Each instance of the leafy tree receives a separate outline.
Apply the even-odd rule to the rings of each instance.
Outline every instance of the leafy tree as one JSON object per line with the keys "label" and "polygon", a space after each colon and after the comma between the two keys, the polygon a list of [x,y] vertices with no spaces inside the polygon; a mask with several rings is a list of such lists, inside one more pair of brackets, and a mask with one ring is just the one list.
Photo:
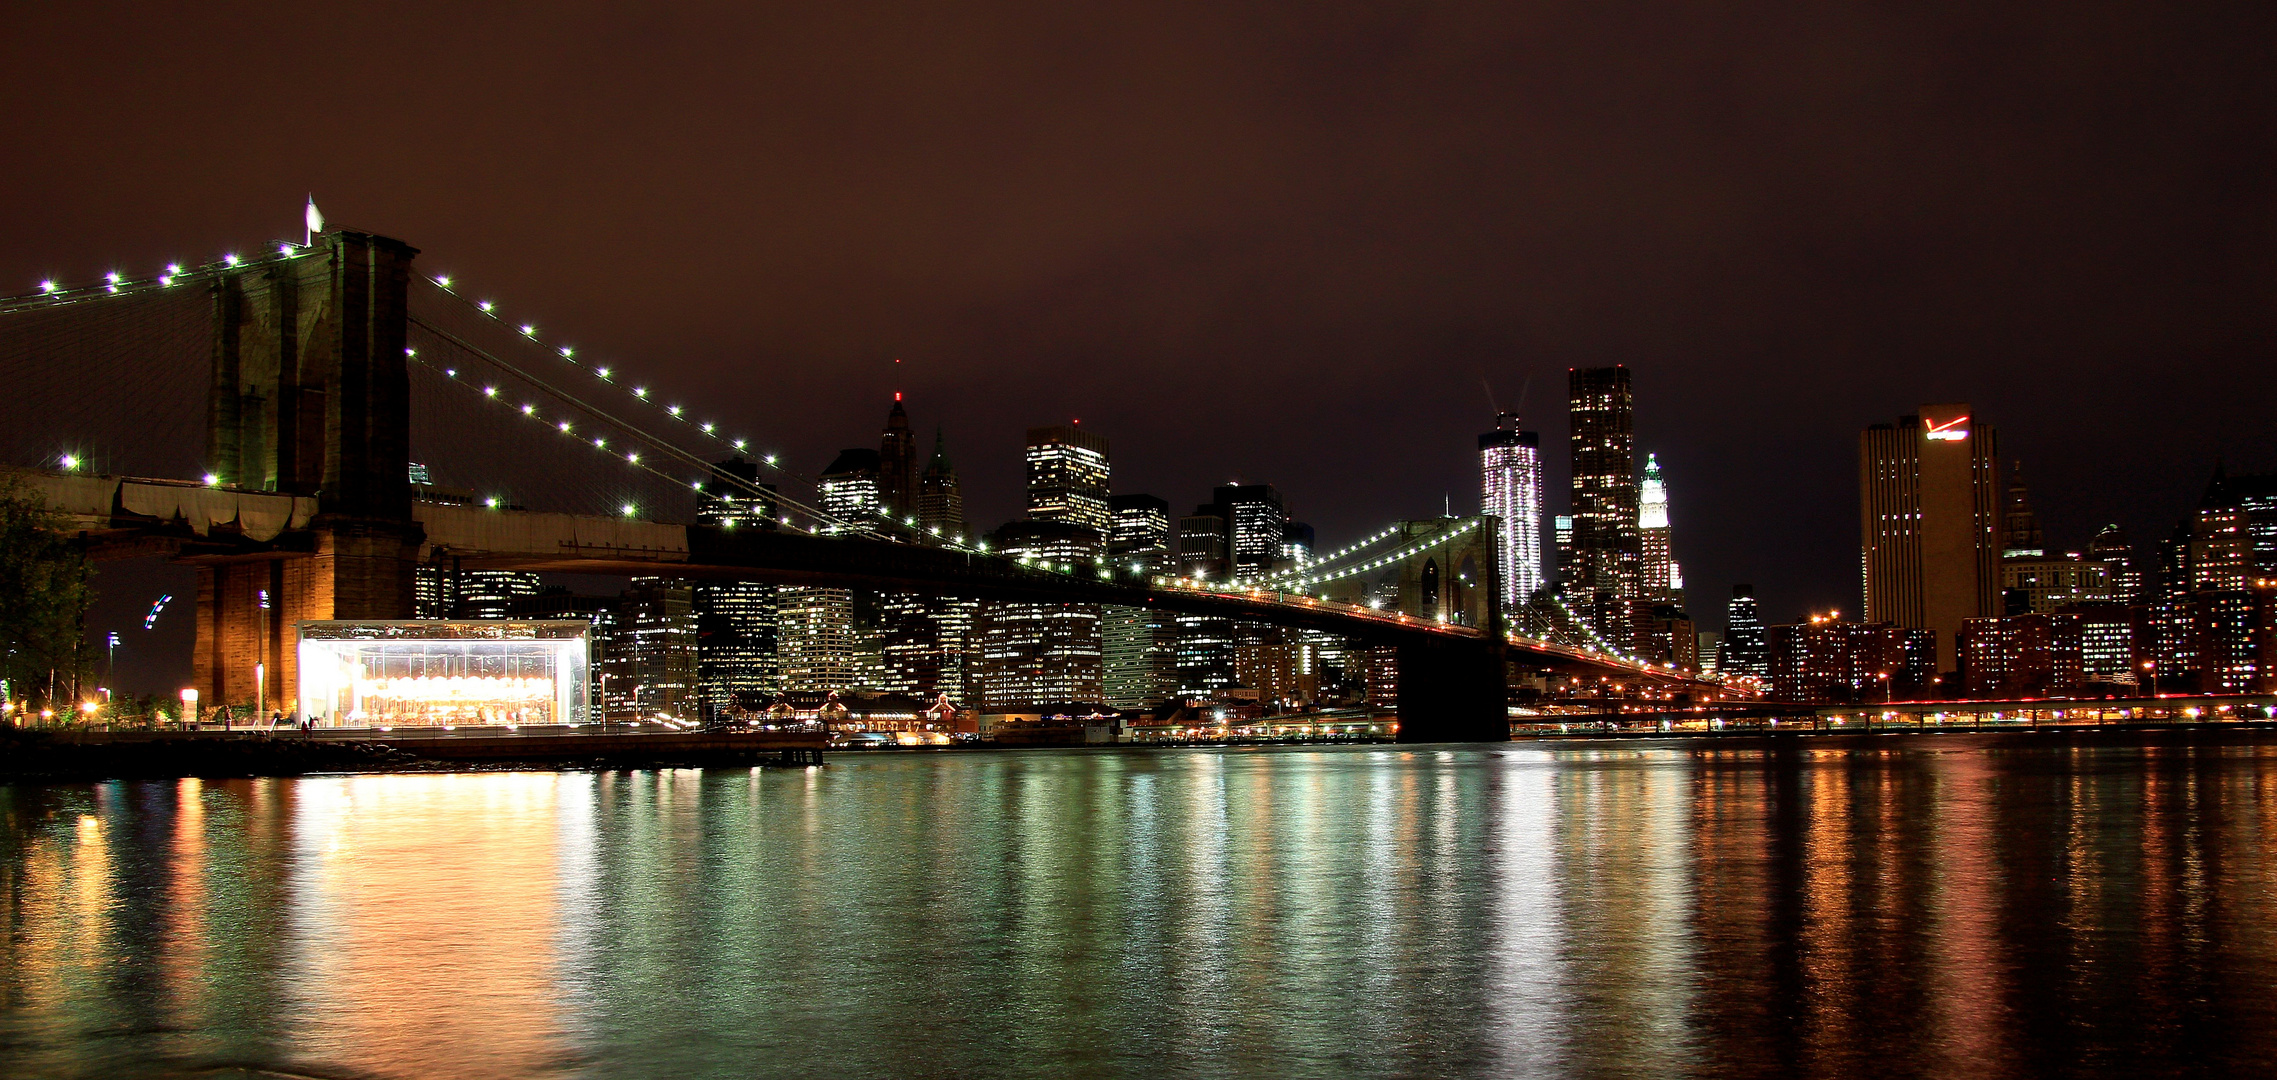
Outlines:
{"label": "leafy tree", "polygon": [[43,693],[51,672],[67,677],[77,672],[84,615],[93,600],[90,563],[81,547],[65,532],[65,523],[20,475],[0,475],[0,649],[6,649],[4,673],[14,688],[40,687]]}

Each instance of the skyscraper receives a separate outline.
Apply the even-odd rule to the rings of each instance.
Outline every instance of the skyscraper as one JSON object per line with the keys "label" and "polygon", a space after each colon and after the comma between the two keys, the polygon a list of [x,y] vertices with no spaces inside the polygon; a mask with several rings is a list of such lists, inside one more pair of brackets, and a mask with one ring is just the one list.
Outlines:
{"label": "skyscraper", "polygon": [[[976,625],[980,704],[989,711],[1016,712],[1047,705],[1102,702],[1104,695],[1099,607],[1095,605],[993,602],[982,603]],[[994,547],[1005,555],[1030,559],[1057,567],[1088,568],[1103,552],[1102,531],[1064,520],[1008,523],[994,533]]]}
{"label": "skyscraper", "polygon": [[[1175,699],[1178,691],[1174,617],[1157,608],[1108,605],[1100,609],[1105,701],[1118,709],[1143,709]],[[1169,503],[1147,493],[1114,495],[1109,502],[1114,522],[1109,538],[1109,557],[1121,566],[1137,565],[1142,573],[1164,575],[1176,573],[1170,547]]]}
{"label": "skyscraper", "polygon": [[1718,673],[1727,677],[1750,676],[1760,679],[1768,675],[1768,657],[1764,628],[1750,584],[1735,584],[1727,610],[1726,628],[1721,638],[1717,668]]}
{"label": "skyscraper", "polygon": [[1674,557],[1666,485],[1655,455],[1648,455],[1640,492],[1639,538],[1640,546],[1638,593],[1641,599],[1653,604],[1682,606],[1682,575],[1680,566]]}
{"label": "skyscraper", "polygon": [[[876,658],[856,623],[853,593],[848,589],[788,585],[777,590],[778,652],[785,691],[826,691],[851,689],[876,683],[879,674],[870,665]],[[844,449],[818,479],[819,509],[832,520],[822,527],[827,531],[867,531],[884,511],[878,479],[880,456],[874,449]]]}
{"label": "skyscraper", "polygon": [[1120,554],[1168,548],[1170,534],[1169,505],[1165,500],[1146,494],[1115,495],[1109,500],[1113,523],[1109,537],[1111,551]]}
{"label": "skyscraper", "polygon": [[967,533],[960,487],[957,474],[946,453],[944,435],[937,429],[935,446],[930,459],[919,479],[916,513],[921,528],[949,539],[961,541]]}
{"label": "skyscraper", "polygon": [[613,721],[658,716],[690,718],[696,714],[697,638],[690,586],[683,580],[646,576],[633,578],[619,601],[604,668],[612,683],[608,695]]}
{"label": "skyscraper", "polygon": [[[1572,562],[1567,591],[1595,609],[1605,600],[1633,600],[1638,594],[1640,492],[1634,458],[1634,403],[1630,374],[1624,366],[1570,370],[1569,374],[1569,440],[1571,459]],[[1601,625],[1599,631],[1620,640],[1628,640],[1627,628]]]}
{"label": "skyscraper", "polygon": [[[693,589],[699,701],[707,717],[716,717],[743,696],[745,706],[754,706],[781,689],[774,586],[755,582],[701,581]],[[712,476],[697,500],[696,523],[727,529],[777,529],[777,503],[775,486],[758,482],[757,463],[739,455],[712,465]]]}
{"label": "skyscraper", "polygon": [[1061,521],[1094,530],[1103,537],[1112,525],[1109,503],[1110,468],[1108,439],[1071,425],[1031,428],[1027,434],[1026,462],[1029,516],[1032,520]]}
{"label": "skyscraper", "polygon": [[1926,405],[1893,424],[1875,424],[1862,432],[1860,464],[1864,621],[1935,631],[1939,671],[1955,671],[1957,635],[1966,619],[2000,615],[1998,450],[1995,430],[1975,422],[1967,404]]}
{"label": "skyscraper", "polygon": [[1515,610],[1545,585],[1541,532],[1543,513],[1542,468],[1538,433],[1519,430],[1519,419],[1515,413],[1497,413],[1495,430],[1479,435],[1482,481],[1481,513],[1497,517],[1496,554],[1501,563],[1502,604]]}
{"label": "skyscraper", "polygon": [[1214,504],[1227,522],[1228,545],[1234,579],[1247,580],[1268,575],[1280,557],[1288,517],[1280,494],[1269,484],[1229,484],[1214,488]]}
{"label": "skyscraper", "polygon": [[879,451],[878,481],[881,504],[884,512],[897,521],[917,514],[920,493],[917,448],[902,401],[902,393],[896,392],[881,439]]}

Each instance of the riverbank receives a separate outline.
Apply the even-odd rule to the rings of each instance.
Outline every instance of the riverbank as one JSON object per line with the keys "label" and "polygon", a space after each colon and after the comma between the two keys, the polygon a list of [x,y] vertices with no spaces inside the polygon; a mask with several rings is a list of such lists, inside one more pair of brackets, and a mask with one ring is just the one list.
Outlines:
{"label": "riverbank", "polygon": [[281,777],[326,773],[436,772],[512,769],[631,769],[819,764],[825,743],[821,733],[717,733],[695,732],[479,736],[460,738],[409,736],[364,739],[310,738],[295,732],[212,733],[29,731],[0,731],[0,783],[59,783],[127,779]]}

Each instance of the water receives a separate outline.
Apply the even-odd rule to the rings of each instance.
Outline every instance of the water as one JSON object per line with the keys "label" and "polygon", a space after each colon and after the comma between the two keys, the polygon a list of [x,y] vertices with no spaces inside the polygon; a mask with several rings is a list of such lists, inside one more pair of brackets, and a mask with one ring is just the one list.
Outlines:
{"label": "water", "polygon": [[2277,743],[2025,748],[2012,737],[1930,736],[1880,739],[1874,752],[1693,750],[1676,743],[839,755],[823,770],[456,774],[1,788],[0,1076],[1294,1076],[2267,1075],[2277,1034]]}

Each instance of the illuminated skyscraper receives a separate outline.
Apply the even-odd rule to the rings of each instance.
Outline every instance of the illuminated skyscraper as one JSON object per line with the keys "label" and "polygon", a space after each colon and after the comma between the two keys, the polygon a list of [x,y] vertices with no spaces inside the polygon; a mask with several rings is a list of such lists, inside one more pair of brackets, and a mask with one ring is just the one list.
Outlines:
{"label": "illuminated skyscraper", "polygon": [[1655,455],[1649,455],[1641,486],[1639,527],[1640,545],[1640,598],[1652,604],[1682,606],[1682,571],[1673,554],[1666,486]]}
{"label": "illuminated skyscraper", "polygon": [[1967,404],[1923,405],[1917,414],[1867,428],[1861,436],[1860,477],[1865,621],[1935,631],[1939,671],[1955,671],[1957,635],[1966,619],[2000,616],[2000,511],[1996,431],[1975,421]]}
{"label": "illuminated skyscraper", "polygon": [[[816,692],[851,689],[875,684],[880,676],[868,663],[876,658],[856,625],[853,594],[847,589],[786,585],[777,591],[778,649],[784,690]],[[818,479],[819,510],[836,521],[824,523],[824,531],[867,530],[884,511],[878,482],[879,454],[866,448],[844,449]]]}
{"label": "illuminated skyscraper", "polygon": [[[1100,610],[1105,701],[1118,709],[1143,709],[1177,698],[1176,618],[1156,608],[1107,605]],[[1176,574],[1170,547],[1169,503],[1147,494],[1114,495],[1109,502],[1114,521],[1109,540],[1109,557],[1124,568],[1135,564],[1143,574]]]}
{"label": "illuminated skyscraper", "polygon": [[1103,537],[1113,525],[1109,501],[1110,464],[1108,439],[1072,425],[1032,428],[1027,433],[1026,463],[1029,519],[1044,521],[1060,521],[1094,530]]}
{"label": "illuminated skyscraper", "polygon": [[1738,584],[1733,586],[1727,613],[1726,628],[1721,637],[1717,669],[1719,674],[1729,677],[1750,676],[1760,679],[1768,675],[1768,660],[1765,633],[1751,585]]}
{"label": "illuminated skyscraper", "polygon": [[1119,554],[1168,548],[1170,534],[1169,503],[1157,497],[1144,494],[1114,495],[1109,502],[1113,523],[1109,537],[1111,549]]}
{"label": "illuminated skyscraper", "polygon": [[1248,580],[1268,575],[1281,554],[1288,517],[1280,494],[1269,484],[1230,484],[1214,489],[1214,504],[1227,522],[1228,546],[1235,580]]}
{"label": "illuminated skyscraper", "polygon": [[696,716],[697,648],[691,589],[686,581],[654,577],[635,577],[619,599],[604,669],[611,682],[608,694],[613,721],[659,716],[692,719]]}
{"label": "illuminated skyscraper", "polygon": [[540,581],[535,574],[516,571],[458,567],[454,564],[427,563],[416,566],[414,574],[415,617],[422,619],[503,619],[508,617],[507,608],[515,600],[535,596],[540,590]]}
{"label": "illuminated skyscraper", "polygon": [[[1098,605],[991,602],[982,603],[976,625],[980,707],[989,711],[1014,712],[1067,703],[1101,703],[1104,698],[1100,612]],[[1085,573],[1103,553],[1102,531],[1071,522],[1032,521],[1009,523],[994,533],[994,548],[1006,555]]]}
{"label": "illuminated skyscraper", "polygon": [[[705,581],[693,585],[699,700],[707,718],[719,716],[742,696],[747,707],[758,705],[781,689],[781,674],[777,656],[776,587],[753,582]],[[711,477],[697,501],[696,523],[727,529],[777,530],[776,488],[758,481],[758,464],[739,455],[713,465]]]}
{"label": "illuminated skyscraper", "polygon": [[1541,529],[1543,516],[1542,466],[1538,432],[1519,430],[1519,419],[1515,413],[1497,413],[1495,430],[1479,435],[1482,481],[1481,512],[1499,519],[1495,551],[1501,563],[1502,602],[1506,608],[1516,609],[1545,585]]}
{"label": "illuminated skyscraper", "polygon": [[[1634,457],[1634,403],[1630,374],[1624,366],[1569,371],[1569,438],[1571,457],[1572,562],[1566,586],[1569,595],[1595,608],[1604,600],[1630,600],[1638,598],[1640,493]],[[1599,626],[1600,631],[1626,642],[1625,628]]]}

